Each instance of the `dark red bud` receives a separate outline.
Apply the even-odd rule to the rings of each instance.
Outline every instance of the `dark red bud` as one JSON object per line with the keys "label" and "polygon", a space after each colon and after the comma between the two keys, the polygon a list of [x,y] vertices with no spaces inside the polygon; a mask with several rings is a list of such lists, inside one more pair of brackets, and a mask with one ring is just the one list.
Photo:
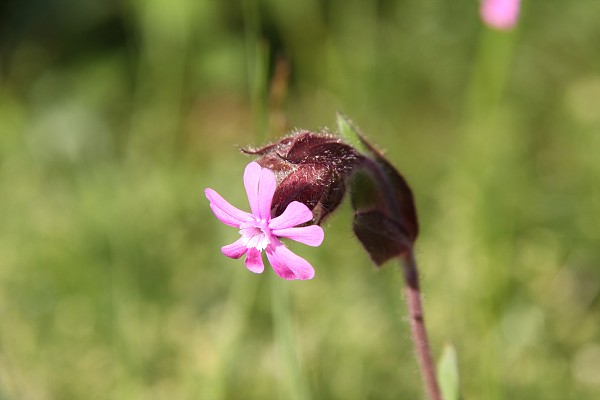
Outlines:
{"label": "dark red bud", "polygon": [[355,234],[376,265],[380,266],[388,260],[410,252],[413,244],[409,238],[409,234],[397,220],[391,218],[380,211],[376,210],[362,212],[356,212],[353,224],[353,229]]}
{"label": "dark red bud", "polygon": [[298,201],[307,205],[313,211],[315,223],[319,223],[340,204],[345,194],[346,180],[358,164],[362,157],[355,149],[336,137],[327,133],[314,133],[307,131],[299,131],[274,143],[258,149],[244,149],[243,153],[262,156],[256,160],[261,166],[271,169],[277,175],[278,185],[273,199],[272,212],[274,217],[280,215],[292,201]]}
{"label": "dark red bud", "polygon": [[371,156],[364,158],[359,172],[354,175],[352,181],[352,205],[355,211],[355,218],[353,224],[353,228],[357,237],[374,262],[379,266],[391,258],[405,256],[412,251],[413,244],[418,234],[418,222],[412,192],[405,180],[385,157],[360,134],[360,140]]}

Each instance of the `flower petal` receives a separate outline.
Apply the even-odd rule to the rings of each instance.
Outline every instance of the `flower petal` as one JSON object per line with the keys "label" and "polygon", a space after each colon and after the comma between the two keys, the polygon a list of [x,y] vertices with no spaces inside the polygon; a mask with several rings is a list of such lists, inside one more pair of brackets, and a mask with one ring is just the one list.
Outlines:
{"label": "flower petal", "polygon": [[206,196],[210,202],[210,206],[216,217],[223,223],[230,226],[238,227],[244,222],[248,222],[254,219],[251,214],[238,209],[225,200],[225,199],[212,189],[208,188],[204,190]]}
{"label": "flower petal", "polygon": [[276,178],[273,172],[268,169],[263,168],[260,175],[260,179],[258,187],[258,210],[260,218],[266,221],[270,220],[271,212],[271,207],[273,196],[275,192],[276,188]]}
{"label": "flower petal", "polygon": [[520,0],[484,0],[481,4],[480,14],[484,22],[491,27],[501,30],[507,30],[512,28],[517,22],[519,14],[520,4]]}
{"label": "flower petal", "polygon": [[323,242],[324,236],[324,232],[322,228],[317,225],[312,225],[304,227],[297,227],[272,230],[272,232],[275,236],[288,238],[301,243],[311,246],[319,246]]}
{"label": "flower petal", "polygon": [[264,270],[264,264],[262,258],[262,252],[254,248],[250,248],[247,252],[245,262],[247,269],[255,273],[262,273]]}
{"label": "flower petal", "polygon": [[314,278],[315,272],[311,265],[305,260],[292,252],[288,249],[278,240],[274,239],[266,249],[267,257],[275,272],[281,277],[288,280],[295,279],[305,280]]}
{"label": "flower petal", "polygon": [[238,259],[248,251],[248,249],[242,242],[241,238],[235,242],[229,245],[225,246],[221,248],[222,253],[226,256],[234,259]]}
{"label": "flower petal", "polygon": [[309,221],[313,219],[313,215],[309,208],[304,204],[297,201],[292,201],[286,208],[283,213],[269,222],[269,226],[272,230],[277,229],[290,228]]}
{"label": "flower petal", "polygon": [[251,162],[246,166],[243,177],[244,183],[252,214],[259,217],[259,185],[261,174],[262,169],[259,164],[255,162]]}

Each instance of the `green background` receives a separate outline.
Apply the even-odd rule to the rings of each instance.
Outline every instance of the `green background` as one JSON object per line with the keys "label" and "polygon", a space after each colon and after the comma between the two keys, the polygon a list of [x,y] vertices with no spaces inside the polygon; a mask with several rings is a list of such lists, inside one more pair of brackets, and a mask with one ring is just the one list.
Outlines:
{"label": "green background", "polygon": [[0,399],[418,399],[424,396],[410,337],[398,265],[375,269],[351,233],[351,211],[347,203],[323,224],[326,234],[322,247],[289,246],[316,267],[313,281],[289,282],[277,278],[269,267],[262,276],[248,272],[241,261],[224,258],[218,248],[237,239],[237,231],[216,221],[202,192],[210,186],[239,208],[248,209],[241,174],[249,159],[238,152],[239,146],[256,145],[278,137],[294,127],[316,130],[335,127],[335,111],[345,112],[388,156],[413,186],[421,224],[417,246],[430,338],[437,359],[448,342],[456,348],[463,399],[597,399],[600,393],[600,9],[599,1],[524,0],[518,28],[507,33],[493,31],[480,24],[477,1],[236,0],[7,1],[0,7]]}

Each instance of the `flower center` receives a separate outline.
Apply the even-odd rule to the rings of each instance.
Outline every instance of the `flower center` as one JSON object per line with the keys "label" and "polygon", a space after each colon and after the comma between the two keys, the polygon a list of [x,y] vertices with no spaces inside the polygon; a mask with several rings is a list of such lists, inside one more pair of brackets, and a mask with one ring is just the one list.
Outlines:
{"label": "flower center", "polygon": [[271,234],[267,221],[261,220],[257,220],[252,222],[241,224],[239,232],[242,237],[242,243],[248,248],[254,248],[260,251],[264,250],[270,242],[269,238]]}

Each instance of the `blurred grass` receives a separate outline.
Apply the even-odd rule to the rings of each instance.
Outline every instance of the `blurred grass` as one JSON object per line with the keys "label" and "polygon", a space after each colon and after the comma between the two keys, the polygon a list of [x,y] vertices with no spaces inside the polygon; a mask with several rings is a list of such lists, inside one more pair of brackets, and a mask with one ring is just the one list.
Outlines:
{"label": "blurred grass", "polygon": [[[289,126],[316,129],[335,125],[335,111],[344,111],[384,150],[410,181],[415,192],[422,226],[418,249],[431,339],[438,356],[447,341],[457,348],[463,398],[596,399],[600,391],[600,112],[599,4],[593,0],[568,3],[557,1],[526,1],[518,30],[505,36],[484,30],[477,17],[477,2],[409,1],[172,1],[103,2],[58,0],[51,2],[11,0],[0,4],[0,399],[283,398],[286,374],[276,336],[269,278],[248,273],[241,263],[224,258],[217,249],[235,238],[235,230],[222,225],[212,216],[202,191],[210,186],[241,207],[246,202],[240,178],[246,160],[235,147],[253,144],[264,121],[257,121],[255,43],[263,43],[270,56],[271,74],[277,56],[287,57],[292,72],[283,109]],[[420,398],[422,392],[400,290],[403,281],[393,265],[375,271],[350,233],[350,210],[345,206],[325,224],[326,240],[319,249],[291,246],[315,266],[317,277],[311,282],[278,282],[289,292],[291,327],[303,375],[313,398],[336,399]]]}

